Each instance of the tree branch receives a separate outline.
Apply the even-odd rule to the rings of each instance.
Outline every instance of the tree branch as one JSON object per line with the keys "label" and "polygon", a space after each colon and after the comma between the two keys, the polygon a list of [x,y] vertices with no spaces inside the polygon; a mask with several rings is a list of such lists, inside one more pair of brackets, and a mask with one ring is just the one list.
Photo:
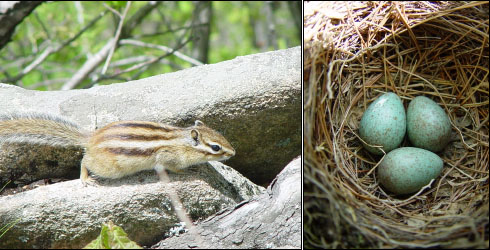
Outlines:
{"label": "tree branch", "polygon": [[74,41],[82,34],[91,27],[107,13],[107,11],[104,11],[94,18],[91,22],[72,37],[68,39],[59,46],[52,46],[54,45],[49,46],[32,62],[22,70],[22,72],[12,78],[6,80],[4,81],[9,82],[13,83],[21,79],[27,74],[38,67],[48,56],[59,51]]}
{"label": "tree branch", "polygon": [[178,50],[185,46],[185,45],[191,41],[192,41],[192,37],[190,37],[184,42],[178,45],[169,52],[165,53],[165,54],[158,57],[150,60],[146,62],[141,63],[127,69],[119,72],[115,74],[109,76],[105,76],[103,75],[98,78],[94,80],[92,84],[100,80],[105,79],[113,78],[122,74],[136,70],[143,67],[148,66],[159,61],[164,58],[173,54]]}
{"label": "tree branch", "polygon": [[119,15],[120,19],[120,20],[115,37],[112,48],[111,48],[108,56],[102,70],[102,74],[105,74],[106,71],[110,62],[116,47],[117,42],[118,43],[121,33],[124,21],[126,17],[130,7],[131,3],[131,1],[127,1],[125,9],[122,15]]}
{"label": "tree branch", "polygon": [[120,45],[133,45],[142,47],[153,48],[161,50],[166,52],[170,52],[174,51],[174,55],[179,58],[192,64],[196,66],[203,65],[203,63],[195,59],[173,49],[166,46],[153,44],[145,43],[137,40],[131,39],[124,39],[119,42]]}
{"label": "tree branch", "polygon": [[[69,82],[65,83],[62,88],[62,90],[66,90],[75,88],[81,82],[92,72],[93,72],[100,63],[102,63],[102,60],[108,56],[110,50],[114,48],[115,49],[120,42],[113,38],[109,40],[106,44],[94,57],[87,60],[80,70],[71,78]],[[128,37],[133,29],[132,28],[141,22],[145,16],[149,14],[153,8],[157,7],[161,2],[151,2],[141,8],[124,24],[123,24],[120,36],[116,38],[120,39]],[[116,46],[110,46],[114,44]]]}
{"label": "tree branch", "polygon": [[4,2],[0,11],[0,49],[10,42],[12,36],[16,28],[23,20],[26,17],[39,5],[43,3],[42,1],[24,1],[26,2],[18,1],[12,1],[10,2]]}
{"label": "tree branch", "polygon": [[111,38],[106,44],[99,52],[87,60],[84,64],[73,76],[73,77],[62,86],[61,90],[67,90],[72,89],[77,85],[91,73],[104,59],[108,55],[110,50],[113,46],[114,38]]}

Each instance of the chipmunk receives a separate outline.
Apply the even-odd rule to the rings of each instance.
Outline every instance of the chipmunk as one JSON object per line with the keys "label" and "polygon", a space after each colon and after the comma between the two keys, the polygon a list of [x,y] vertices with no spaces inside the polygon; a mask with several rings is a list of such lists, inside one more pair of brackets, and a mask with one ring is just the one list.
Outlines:
{"label": "chipmunk", "polygon": [[217,132],[206,126],[201,121],[196,120],[194,126],[183,128],[147,121],[120,121],[111,123],[93,132],[84,131],[78,125],[63,118],[49,115],[25,114],[0,116],[0,143],[25,143],[42,144],[54,146],[81,146],[85,152],[81,164],[81,173],[80,178],[84,186],[95,183],[88,171],[100,177],[114,179],[129,175],[144,170],[155,169],[159,175],[164,169],[177,172],[190,166],[209,161],[219,161],[228,159],[235,155],[235,150],[225,138]]}

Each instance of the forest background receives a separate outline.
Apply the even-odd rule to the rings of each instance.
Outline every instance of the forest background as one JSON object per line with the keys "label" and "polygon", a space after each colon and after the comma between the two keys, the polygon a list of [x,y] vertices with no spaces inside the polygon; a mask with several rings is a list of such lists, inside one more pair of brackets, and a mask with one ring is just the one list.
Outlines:
{"label": "forest background", "polygon": [[[294,47],[301,44],[301,1],[229,2],[192,1],[166,2],[138,2],[114,1],[94,2],[76,1],[74,2],[18,2],[16,6],[0,6],[0,12],[4,15],[0,21],[4,24],[0,28],[1,40],[6,42],[0,44],[0,82],[16,85],[28,89],[47,90],[87,88],[97,85],[134,80],[204,64],[210,64],[234,58],[238,56]],[[9,34],[1,29],[7,29],[5,18],[14,16],[19,6],[26,8],[26,4],[33,4],[32,9]]]}

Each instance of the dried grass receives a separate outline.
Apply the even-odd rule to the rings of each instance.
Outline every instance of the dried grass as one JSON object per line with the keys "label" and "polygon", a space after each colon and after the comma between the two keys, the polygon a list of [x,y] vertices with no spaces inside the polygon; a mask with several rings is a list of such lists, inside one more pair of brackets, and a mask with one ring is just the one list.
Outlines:
{"label": "dried grass", "polygon": [[[305,95],[304,138],[305,142],[304,199],[305,204],[304,221],[305,248],[424,247],[470,247],[489,248],[489,174],[488,117],[489,91],[488,76],[489,2],[406,2],[305,2],[305,67],[304,71]],[[378,184],[375,168],[382,158],[371,155],[363,149],[358,134],[360,118],[370,102],[387,91],[398,93],[406,107],[411,99],[419,95],[427,96],[440,104],[449,116],[453,126],[453,140],[440,155],[444,162],[443,174],[417,194],[407,197],[395,197],[386,193]],[[408,146],[406,139],[402,144]]]}

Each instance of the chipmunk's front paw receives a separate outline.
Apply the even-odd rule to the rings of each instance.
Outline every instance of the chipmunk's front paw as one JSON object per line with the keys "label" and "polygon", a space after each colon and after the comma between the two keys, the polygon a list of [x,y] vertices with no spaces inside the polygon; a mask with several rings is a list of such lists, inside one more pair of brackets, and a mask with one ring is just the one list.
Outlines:
{"label": "chipmunk's front paw", "polygon": [[81,179],[82,185],[85,187],[89,186],[87,185],[94,186],[98,186],[98,185],[97,181],[93,178],[89,176],[85,178],[83,178]]}

